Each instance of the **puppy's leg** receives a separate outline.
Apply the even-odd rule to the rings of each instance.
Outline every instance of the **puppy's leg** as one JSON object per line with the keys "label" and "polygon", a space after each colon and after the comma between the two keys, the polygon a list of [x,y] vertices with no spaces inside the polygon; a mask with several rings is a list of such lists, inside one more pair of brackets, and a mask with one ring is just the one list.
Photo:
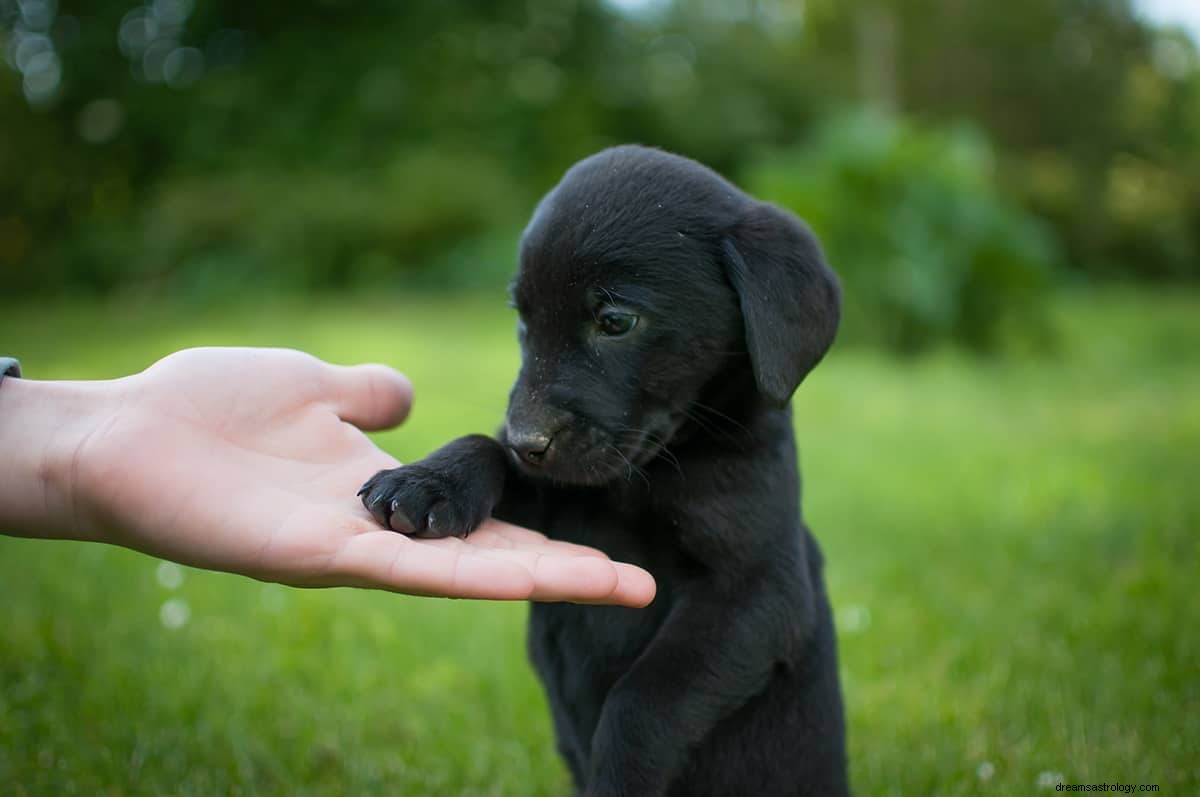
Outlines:
{"label": "puppy's leg", "polygon": [[766,688],[776,667],[791,660],[797,640],[795,616],[780,616],[780,607],[804,615],[803,600],[780,601],[781,585],[757,580],[743,582],[738,589],[718,592],[700,588],[682,595],[648,647],[608,694],[592,739],[590,769],[584,794],[588,797],[654,797],[663,795],[681,773],[691,749],[709,735],[716,724]]}
{"label": "puppy's leg", "polygon": [[359,493],[364,505],[382,526],[418,537],[465,536],[490,515],[503,496],[509,467],[504,449],[494,439],[481,435],[471,435],[451,442],[416,463],[377,473],[363,485]]}

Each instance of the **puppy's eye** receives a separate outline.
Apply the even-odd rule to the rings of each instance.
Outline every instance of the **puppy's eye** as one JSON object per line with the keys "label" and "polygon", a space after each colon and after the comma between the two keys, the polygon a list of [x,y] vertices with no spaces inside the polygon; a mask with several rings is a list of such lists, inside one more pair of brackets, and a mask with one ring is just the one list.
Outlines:
{"label": "puppy's eye", "polygon": [[613,310],[607,310],[601,312],[597,320],[597,327],[600,333],[606,336],[615,337],[625,335],[635,328],[638,322],[638,316],[630,313],[626,313]]}

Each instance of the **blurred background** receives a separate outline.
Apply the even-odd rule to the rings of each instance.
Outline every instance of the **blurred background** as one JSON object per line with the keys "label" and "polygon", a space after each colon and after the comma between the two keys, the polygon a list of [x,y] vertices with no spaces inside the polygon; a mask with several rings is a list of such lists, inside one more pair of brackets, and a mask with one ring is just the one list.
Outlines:
{"label": "blurred background", "polygon": [[[457,435],[495,427],[518,360],[504,294],[521,228],[536,201],[574,161],[612,143],[640,142],[687,154],[810,221],[846,286],[845,324],[836,349],[796,396],[808,518],[825,547],[840,632],[855,784],[861,795],[1025,794],[1071,782],[1158,783],[1166,794],[1200,788],[1200,607],[1192,594],[1200,569],[1200,497],[1200,4],[1193,0],[525,0],[413,2],[170,0],[0,0],[0,353],[19,355],[33,378],[110,378],[133,372],[183,345],[293,345],[336,361],[384,360],[413,376],[419,400],[411,422],[378,442],[408,460]],[[544,702],[522,658],[522,607],[441,602],[339,591],[307,594],[175,567],[115,549],[0,539],[0,580],[9,606],[0,636],[0,789],[17,794],[566,794],[566,777],[554,754]]]}
{"label": "blurred background", "polygon": [[1019,0],[1001,5],[960,0],[905,0],[841,3],[822,0],[603,0],[351,4],[334,0],[284,4],[174,0],[62,3],[52,0],[0,0],[6,73],[0,81],[0,261],[7,293],[216,298],[253,291],[500,287],[513,269],[513,242],[533,203],[574,161],[610,144],[637,141],[684,153],[716,168],[750,191],[801,212],[821,235],[851,291],[850,337],[910,350],[947,337],[987,346],[1004,316],[1030,311],[1053,286],[1074,278],[1193,282],[1200,276],[1200,14],[1191,0],[1176,0],[1180,25],[1169,25],[1171,0]]}

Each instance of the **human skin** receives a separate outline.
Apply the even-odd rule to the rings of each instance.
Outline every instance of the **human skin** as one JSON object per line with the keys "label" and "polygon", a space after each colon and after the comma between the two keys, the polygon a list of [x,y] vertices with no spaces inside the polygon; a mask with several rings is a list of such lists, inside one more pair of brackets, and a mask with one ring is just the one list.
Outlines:
{"label": "human skin", "polygon": [[565,601],[644,606],[654,597],[655,583],[646,570],[612,561],[595,549],[547,539],[544,535],[492,519],[465,538],[416,539],[379,527],[354,495],[368,475],[400,464],[370,441],[363,431],[391,428],[405,419],[412,403],[412,387],[403,375],[382,365],[335,366],[295,350],[204,347],[174,353],[139,374],[110,381],[40,381],[5,378],[0,389],[0,532],[20,536],[112,543],[181,563],[299,587],[361,586],[417,595],[507,600]]}

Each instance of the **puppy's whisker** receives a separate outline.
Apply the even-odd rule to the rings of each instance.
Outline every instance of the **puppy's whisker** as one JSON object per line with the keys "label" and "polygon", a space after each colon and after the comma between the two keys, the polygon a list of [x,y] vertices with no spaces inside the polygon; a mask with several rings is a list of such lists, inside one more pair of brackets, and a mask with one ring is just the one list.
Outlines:
{"label": "puppy's whisker", "polygon": [[745,442],[745,438],[733,430],[726,428],[722,428],[703,421],[700,418],[693,416],[692,420],[705,429],[711,438],[740,446]]}
{"label": "puppy's whisker", "polygon": [[714,407],[702,403],[694,400],[691,404],[691,408],[698,409],[708,413],[734,426],[739,430],[747,434],[751,431],[745,426],[735,419]]}
{"label": "puppy's whisker", "polygon": [[632,300],[628,297],[615,290],[604,287],[600,288],[613,304],[618,304],[617,299],[621,299],[627,302],[632,302]]}
{"label": "puppy's whisker", "polygon": [[694,401],[691,406],[684,410],[685,417],[689,418],[713,437],[719,437],[731,442],[744,443],[750,435],[750,430],[735,419],[711,406]]}
{"label": "puppy's whisker", "polygon": [[632,436],[631,442],[638,443],[649,442],[658,448],[654,455],[662,455],[664,459],[672,465],[676,471],[682,475],[683,471],[677,456],[669,450],[666,439],[657,434],[644,429],[633,427],[618,427],[613,431],[618,438]]}
{"label": "puppy's whisker", "polygon": [[683,475],[683,471],[681,463],[675,454],[669,450],[664,443],[660,448],[660,452],[666,461],[670,463],[677,472],[681,475]]}
{"label": "puppy's whisker", "polygon": [[677,456],[668,447],[666,441],[657,435],[651,434],[646,438],[658,448],[656,455],[661,455],[665,461],[671,464],[678,473],[683,474],[682,466]]}
{"label": "puppy's whisker", "polygon": [[605,449],[605,453],[611,451],[617,454],[620,459],[624,462],[627,468],[626,479],[627,483],[632,483],[632,477],[634,473],[641,477],[647,488],[650,489],[650,482],[648,477],[644,470],[635,464],[615,445],[610,445]]}
{"label": "puppy's whisker", "polygon": [[721,430],[716,428],[706,419],[690,409],[684,409],[682,413],[684,417],[696,424],[705,433],[711,437],[729,437],[729,435]]}
{"label": "puppy's whisker", "polygon": [[749,439],[748,435],[729,428],[722,428],[698,413],[686,409],[683,414],[687,419],[694,423],[706,434],[711,438],[724,441],[744,450]]}

